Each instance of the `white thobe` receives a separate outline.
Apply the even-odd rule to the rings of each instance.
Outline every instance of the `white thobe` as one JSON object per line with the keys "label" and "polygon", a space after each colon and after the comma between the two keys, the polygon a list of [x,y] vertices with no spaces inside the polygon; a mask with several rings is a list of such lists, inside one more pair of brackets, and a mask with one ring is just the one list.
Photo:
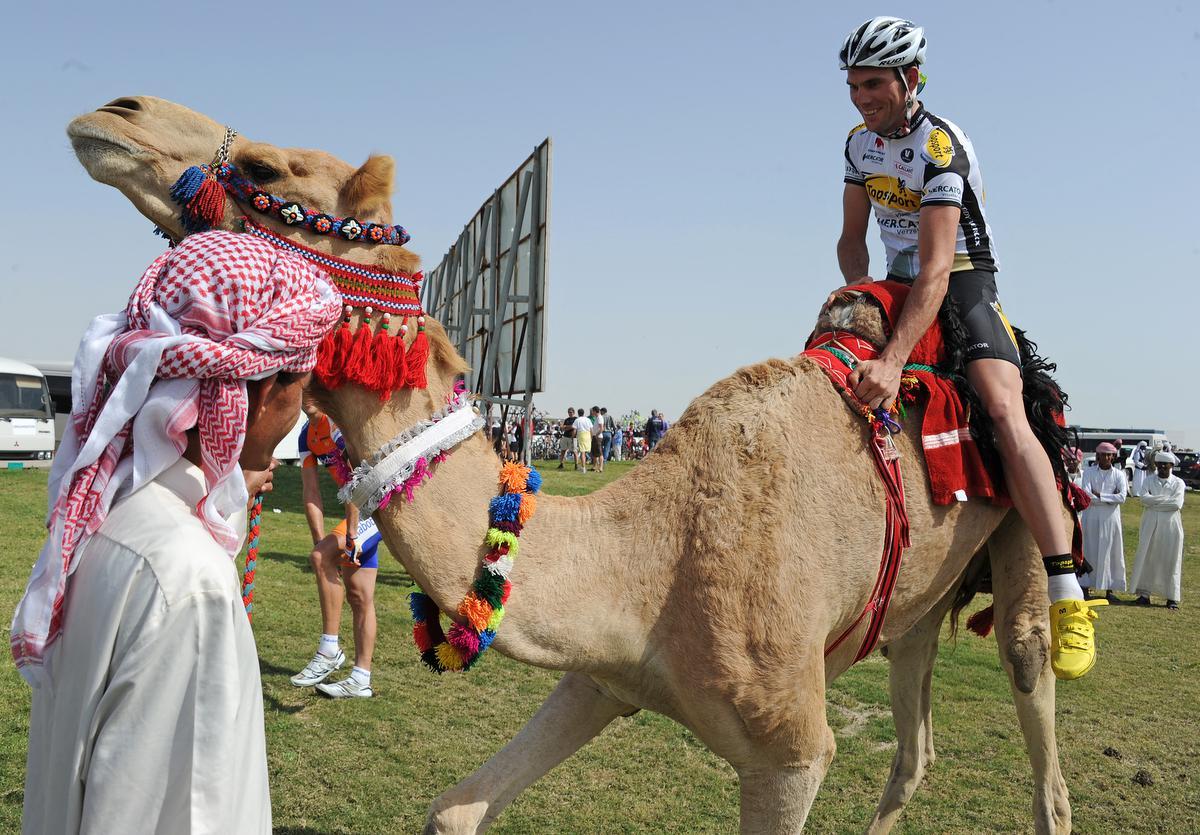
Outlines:
{"label": "white thobe", "polygon": [[1131,584],[1138,594],[1157,594],[1176,602],[1180,601],[1183,546],[1184,535],[1181,516],[1185,493],[1185,484],[1179,477],[1172,475],[1163,480],[1155,474],[1147,477],[1140,499],[1145,506],[1140,529],[1139,542]]}
{"label": "white thobe", "polygon": [[45,654],[46,683],[33,690],[22,831],[28,835],[76,833],[271,833],[261,682],[255,644],[242,602],[237,568],[197,520],[193,510],[204,492],[203,474],[183,459],[134,494],[114,505],[104,524],[82,550],[69,583],[63,632]]}
{"label": "white thobe", "polygon": [[1084,470],[1082,487],[1091,498],[1091,505],[1081,513],[1081,525],[1083,533],[1083,554],[1094,570],[1078,580],[1082,587],[1116,591],[1124,591],[1126,587],[1123,548],[1123,538],[1120,509],[1127,497],[1127,481],[1123,471],[1115,467],[1105,470],[1095,465]]}
{"label": "white thobe", "polygon": [[1143,487],[1147,474],[1147,456],[1145,448],[1139,447],[1130,455],[1130,463],[1133,468],[1133,479],[1131,487],[1131,493],[1135,496],[1140,496],[1143,491]]}

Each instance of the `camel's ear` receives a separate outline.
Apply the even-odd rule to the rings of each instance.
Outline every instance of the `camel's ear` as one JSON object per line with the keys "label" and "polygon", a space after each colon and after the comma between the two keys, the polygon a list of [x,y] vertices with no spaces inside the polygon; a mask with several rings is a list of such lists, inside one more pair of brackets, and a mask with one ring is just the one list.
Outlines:
{"label": "camel's ear", "polygon": [[391,196],[395,165],[392,157],[385,155],[373,155],[343,184],[339,197],[339,202],[346,214],[361,219],[367,219],[384,222],[391,222]]}

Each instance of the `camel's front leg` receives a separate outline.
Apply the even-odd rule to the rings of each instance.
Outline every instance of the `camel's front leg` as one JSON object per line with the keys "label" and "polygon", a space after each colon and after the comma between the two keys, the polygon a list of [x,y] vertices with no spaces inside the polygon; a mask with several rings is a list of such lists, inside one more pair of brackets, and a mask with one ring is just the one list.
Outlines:
{"label": "camel's front leg", "polygon": [[514,738],[474,773],[434,801],[424,831],[428,835],[432,833],[453,833],[463,835],[485,831],[504,808],[522,791],[593,738],[616,717],[630,713],[634,708],[603,694],[589,677],[578,673],[567,673],[534,716]]}
{"label": "camel's front leg", "polygon": [[1055,732],[1055,680],[1049,660],[1048,600],[1046,594],[1046,576],[1032,536],[1016,514],[1012,512],[989,541],[996,634],[1001,660],[1010,677],[1011,687],[1034,776],[1035,789],[1034,810],[1036,833],[1060,835],[1071,831],[1071,812],[1067,788],[1060,769]]}
{"label": "camel's front leg", "polygon": [[954,599],[957,583],[948,594],[908,632],[885,647],[884,651],[889,663],[889,680],[891,703],[898,745],[889,778],[868,831],[872,835],[879,835],[890,831],[921,782],[925,772],[935,759],[932,732],[931,701],[932,673],[937,654],[941,624]]}

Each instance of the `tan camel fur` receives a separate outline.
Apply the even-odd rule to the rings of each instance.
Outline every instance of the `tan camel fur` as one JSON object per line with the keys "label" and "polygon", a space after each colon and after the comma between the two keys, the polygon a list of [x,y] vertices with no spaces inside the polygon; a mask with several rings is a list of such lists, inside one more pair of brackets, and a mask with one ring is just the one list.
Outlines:
{"label": "tan camel fur", "polygon": [[[567,673],[523,731],[472,775],[433,802],[425,831],[466,834],[484,830],[517,794],[600,732],[613,719],[646,707],[681,721],[740,775],[743,832],[800,832],[836,746],[826,719],[825,685],[849,666],[861,640],[861,629],[827,659],[822,650],[861,613],[876,578],[883,541],[884,493],[867,452],[865,430],[816,367],[799,358],[775,359],[741,369],[695,399],[654,453],[624,478],[584,498],[543,497],[523,532],[512,596],[494,648],[517,660]],[[980,502],[932,506],[915,431],[898,437],[913,535],[881,638],[888,657],[899,748],[870,832],[888,832],[933,760],[930,682],[940,623],[970,561],[982,548],[990,552],[995,579],[998,640],[1034,769],[1036,831],[1069,832],[1070,812],[1054,738],[1054,679],[1049,668],[1044,574],[1027,530],[1014,515]],[[488,501],[496,494],[499,463],[486,439],[476,434],[442,464],[411,505],[396,501],[376,516],[390,550],[444,611],[453,613],[480,565]],[[167,189],[186,166],[209,161],[223,137],[222,125],[181,106],[151,97],[130,97],[73,120],[67,132],[91,177],[122,190],[142,213],[175,236],[181,231]],[[357,170],[321,152],[283,149],[239,137],[231,148],[233,161],[272,192],[360,220],[390,221],[391,159],[375,156]],[[429,388],[396,392],[387,403],[354,386],[315,392],[361,458],[439,407],[464,365],[437,323],[430,321]],[[401,248],[357,246],[276,226],[276,231],[337,255],[394,268],[415,268],[417,258]],[[780,432],[799,417],[803,430]],[[229,203],[227,217],[245,213]]]}

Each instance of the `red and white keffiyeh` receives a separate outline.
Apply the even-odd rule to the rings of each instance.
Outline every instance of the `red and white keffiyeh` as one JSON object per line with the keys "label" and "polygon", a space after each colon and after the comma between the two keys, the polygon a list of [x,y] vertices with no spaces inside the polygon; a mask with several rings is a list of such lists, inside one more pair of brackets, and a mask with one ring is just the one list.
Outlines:
{"label": "red and white keffiyeh", "polygon": [[124,312],[96,317],[80,342],[72,375],[73,410],[49,479],[48,537],[15,614],[11,632],[12,656],[28,681],[36,684],[46,649],[61,633],[67,582],[88,539],[101,527],[114,501],[141,488],[179,460],[187,446],[186,430],[198,428],[207,493],[195,510],[210,534],[233,557],[239,551],[243,535],[230,522],[245,506],[248,496],[238,465],[247,423],[246,380],[262,379],[278,371],[305,372],[314,368],[317,346],[339,319],[341,297],[316,265],[247,235],[216,231],[191,236],[153,261],[137,285]]}

